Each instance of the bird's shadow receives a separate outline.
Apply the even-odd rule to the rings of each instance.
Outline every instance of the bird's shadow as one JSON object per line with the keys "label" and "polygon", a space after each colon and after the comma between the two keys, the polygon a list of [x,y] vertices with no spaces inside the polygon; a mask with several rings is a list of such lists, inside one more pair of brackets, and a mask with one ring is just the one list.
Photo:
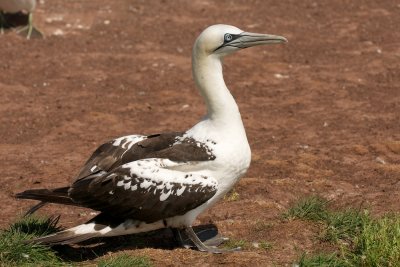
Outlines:
{"label": "bird's shadow", "polygon": [[[96,258],[112,252],[145,248],[154,248],[170,250],[177,248],[182,248],[182,244],[177,240],[173,233],[172,229],[167,228],[150,232],[123,236],[100,238],[95,238],[82,242],[77,245],[61,245],[53,246],[53,250],[57,251],[59,257],[66,261],[77,262],[92,260]],[[209,224],[192,227],[202,241],[210,239],[218,235],[218,228],[213,224]],[[195,249],[195,247],[191,241],[182,233],[182,237],[186,244]]]}
{"label": "bird's shadow", "polygon": [[29,14],[23,13],[24,12],[12,13],[2,13],[0,10],[0,27],[1,25],[3,29],[8,29],[15,28],[28,25],[29,21]]}

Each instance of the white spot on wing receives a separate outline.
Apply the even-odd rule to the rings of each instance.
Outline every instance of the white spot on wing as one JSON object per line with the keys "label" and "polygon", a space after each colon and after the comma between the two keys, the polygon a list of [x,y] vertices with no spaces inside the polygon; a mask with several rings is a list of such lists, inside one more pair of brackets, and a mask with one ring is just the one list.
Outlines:
{"label": "white spot on wing", "polygon": [[160,201],[164,201],[170,196],[171,192],[172,191],[168,191],[167,193],[162,192],[162,194],[160,196]]}
{"label": "white spot on wing", "polygon": [[140,184],[140,188],[144,188],[145,189],[149,188],[152,184],[152,181],[148,179],[144,179],[144,181]]}
{"label": "white spot on wing", "polygon": [[[160,201],[164,201],[170,197],[171,195],[180,196],[186,191],[191,192],[205,192],[209,190],[216,190],[217,185],[217,181],[213,178],[209,176],[209,173],[184,171],[179,171],[179,169],[186,170],[193,167],[193,164],[174,162],[167,159],[151,158],[128,163],[120,167],[129,170],[131,177],[139,177],[137,178],[130,178],[133,180],[129,185],[131,190],[134,191],[140,189],[145,192],[151,192],[155,195],[159,195]],[[124,186],[125,188],[129,188],[126,183],[120,182],[116,186]],[[196,184],[196,189],[192,188]],[[131,186],[133,182],[135,184]]]}
{"label": "white spot on wing", "polygon": [[179,196],[185,191],[186,188],[187,187],[182,185],[182,187],[176,191],[176,195]]}
{"label": "white spot on wing", "polygon": [[114,146],[120,146],[125,149],[129,150],[134,144],[143,140],[147,138],[146,136],[140,135],[128,135],[130,136],[125,136],[115,139],[113,143]]}
{"label": "white spot on wing", "polygon": [[131,182],[126,183],[124,185],[124,189],[126,190],[130,188],[131,186]]}

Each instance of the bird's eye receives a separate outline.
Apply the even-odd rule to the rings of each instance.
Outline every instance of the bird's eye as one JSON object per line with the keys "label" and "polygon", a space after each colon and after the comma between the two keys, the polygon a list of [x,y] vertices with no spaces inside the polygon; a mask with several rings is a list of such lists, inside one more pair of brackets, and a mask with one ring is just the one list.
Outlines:
{"label": "bird's eye", "polygon": [[231,41],[232,39],[233,38],[231,34],[228,33],[224,35],[224,40],[227,42]]}

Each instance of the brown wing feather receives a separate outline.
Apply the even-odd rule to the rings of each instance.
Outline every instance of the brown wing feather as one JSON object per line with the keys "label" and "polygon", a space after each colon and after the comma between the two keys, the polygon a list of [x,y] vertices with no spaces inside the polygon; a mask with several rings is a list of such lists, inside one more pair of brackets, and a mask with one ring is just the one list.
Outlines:
{"label": "brown wing feather", "polygon": [[[163,158],[178,162],[215,160],[215,157],[207,146],[199,143],[190,138],[186,138],[180,141],[176,142],[185,133],[165,133],[150,136],[130,147],[114,145],[114,140],[101,145],[91,156],[82,169],[73,185],[69,188],[68,195],[59,200],[51,195],[47,196],[39,189],[40,200],[56,203],[65,204],[67,199],[68,204],[87,207],[120,217],[133,217],[147,222],[182,214],[200,205],[212,197],[217,189],[210,187],[201,187],[197,185],[191,185],[199,194],[184,192],[180,197],[172,196],[166,201],[161,202],[149,192],[139,190],[133,194],[115,185],[129,174],[127,170],[120,167],[126,163],[148,158]],[[29,194],[22,194],[16,195],[20,198],[38,199],[35,194],[36,190],[29,190]],[[144,177],[130,177],[140,184]],[[174,184],[174,191],[183,185]],[[114,195],[109,193],[115,190]]]}
{"label": "brown wing feather", "polygon": [[[125,165],[116,169],[112,172],[99,176],[92,176],[76,181],[71,187],[69,194],[72,199],[81,206],[90,208],[118,218],[127,218],[140,220],[149,223],[165,218],[182,215],[209,200],[217,191],[216,185],[211,178],[203,176],[194,180],[191,174],[182,182],[175,182],[174,178],[166,182],[168,186],[149,177],[142,177],[132,173],[130,168]],[[168,192],[167,199],[161,200],[160,196]],[[181,189],[181,193],[176,193]],[[126,188],[123,185],[128,184]],[[145,184],[149,186],[140,186]]]}
{"label": "brown wing feather", "polygon": [[113,145],[115,140],[112,140],[100,146],[92,155],[81,170],[76,179],[78,180],[88,176],[100,170],[103,171],[110,171],[126,163],[145,158],[149,158],[150,155],[170,147],[175,142],[176,138],[184,134],[180,132],[174,132],[172,133],[166,133],[147,136],[147,138],[135,144],[131,147]]}

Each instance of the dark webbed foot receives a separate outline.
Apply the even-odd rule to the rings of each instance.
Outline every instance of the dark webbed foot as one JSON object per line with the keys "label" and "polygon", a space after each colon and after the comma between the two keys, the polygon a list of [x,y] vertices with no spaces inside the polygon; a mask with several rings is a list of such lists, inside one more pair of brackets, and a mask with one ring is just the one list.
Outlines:
{"label": "dark webbed foot", "polygon": [[198,249],[200,251],[219,254],[222,253],[229,252],[233,252],[241,250],[241,248],[227,249],[222,249],[218,248],[212,244],[218,244],[218,245],[227,240],[226,238],[219,237],[217,236],[208,240],[203,243],[196,234],[193,230],[192,227],[188,227],[184,229],[187,236],[188,236],[193,243]]}
{"label": "dark webbed foot", "polygon": [[[223,237],[218,233],[218,229],[213,225],[208,225],[206,226],[199,226],[194,228],[193,230],[200,240],[207,246],[212,246],[217,247],[223,243],[228,241],[230,238]],[[192,248],[196,246],[187,235],[183,230],[175,228],[170,228],[176,241],[178,245],[187,248]]]}
{"label": "dark webbed foot", "polygon": [[173,234],[175,240],[179,247],[180,246],[185,248],[189,248],[193,247],[194,244],[190,241],[192,240],[186,238],[182,236],[182,232],[177,228],[170,228]]}

